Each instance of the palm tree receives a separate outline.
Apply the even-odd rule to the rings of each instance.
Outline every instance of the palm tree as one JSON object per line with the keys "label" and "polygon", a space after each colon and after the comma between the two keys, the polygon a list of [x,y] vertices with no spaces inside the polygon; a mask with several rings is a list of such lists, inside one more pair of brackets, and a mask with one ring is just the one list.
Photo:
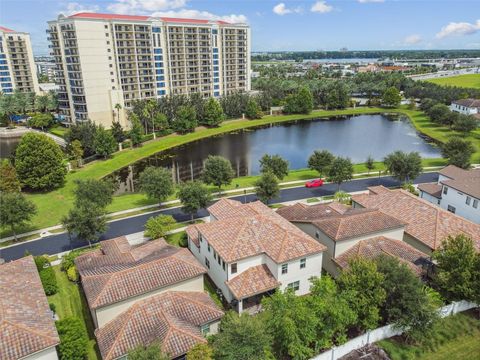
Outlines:
{"label": "palm tree", "polygon": [[114,107],[116,109],[117,115],[117,122],[119,122],[120,114],[120,112],[119,112],[122,108],[122,106],[118,103],[116,103]]}

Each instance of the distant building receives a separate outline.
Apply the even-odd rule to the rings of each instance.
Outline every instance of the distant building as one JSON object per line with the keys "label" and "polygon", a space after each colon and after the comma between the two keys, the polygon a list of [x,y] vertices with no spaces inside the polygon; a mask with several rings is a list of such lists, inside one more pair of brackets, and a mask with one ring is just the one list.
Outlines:
{"label": "distant building", "polygon": [[461,100],[456,100],[452,102],[450,106],[450,110],[453,111],[467,115],[476,115],[480,113],[480,100],[472,99],[459,99]]}
{"label": "distant building", "polygon": [[35,63],[37,70],[37,74],[47,76],[49,81],[53,82],[55,78],[55,70],[56,66],[55,62],[41,61],[43,62],[37,62]]}
{"label": "distant building", "polygon": [[420,197],[449,211],[465,218],[480,225],[480,169],[466,170],[450,165],[439,171],[439,179],[437,183],[421,184],[417,187],[420,191]]}
{"label": "distant building", "polygon": [[6,94],[10,94],[17,90],[24,92],[33,92],[38,93],[39,89],[38,84],[37,73],[34,60],[29,33],[20,32],[0,26],[0,91]]}
{"label": "distant building", "polygon": [[0,265],[0,360],[57,360],[56,346],[60,344],[60,340],[55,325],[53,314],[50,308],[32,255],[17,260]]}

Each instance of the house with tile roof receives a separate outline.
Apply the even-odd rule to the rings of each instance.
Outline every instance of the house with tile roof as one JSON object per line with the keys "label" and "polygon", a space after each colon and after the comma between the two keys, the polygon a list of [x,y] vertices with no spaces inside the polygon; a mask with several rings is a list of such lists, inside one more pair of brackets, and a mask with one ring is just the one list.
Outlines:
{"label": "house with tile roof", "polygon": [[450,165],[439,171],[439,180],[435,183],[419,184],[420,197],[449,211],[465,218],[480,225],[480,168],[467,170]]}
{"label": "house with tile roof", "polygon": [[32,255],[0,265],[0,360],[15,360],[19,359],[30,360],[57,360],[56,347],[60,341],[54,322],[53,314],[50,308]]}
{"label": "house with tile roof", "polygon": [[406,223],[403,240],[418,250],[428,255],[441,246],[441,242],[449,235],[454,236],[461,234],[468,236],[472,239],[477,250],[480,250],[480,225],[472,222],[451,212],[450,212],[404,190],[391,190],[382,186],[376,186],[368,188],[369,194],[360,194],[352,196],[353,208],[361,208],[376,209],[386,214],[396,218]]}
{"label": "house with tile roof", "polygon": [[[351,257],[360,256],[373,259],[380,253],[387,253],[381,249],[389,246],[393,249],[406,249],[411,248],[412,253],[417,251],[406,244],[401,244],[406,223],[375,209],[354,209],[336,202],[308,205],[300,203],[278,209],[277,213],[325,246],[327,250],[323,257],[322,267],[333,276],[337,276],[341,269],[345,267]],[[390,251],[390,255],[406,261],[401,251]],[[357,251],[353,249],[379,248],[374,251]]]}
{"label": "house with tile roof", "polygon": [[452,102],[450,106],[450,110],[453,111],[467,115],[471,115],[475,116],[479,114],[480,112],[480,100],[474,99],[460,99]]}
{"label": "house with tile roof", "polygon": [[204,291],[204,275],[207,269],[195,259],[188,249],[171,246],[162,238],[137,245],[131,245],[125,236],[101,242],[100,248],[77,257],[75,261],[96,329],[95,333],[103,359],[122,359],[133,347],[159,342],[163,351],[173,359],[183,355],[196,343],[205,342],[204,335],[216,333],[223,313]]}
{"label": "house with tile roof", "polygon": [[208,268],[208,275],[222,292],[226,300],[239,312],[245,311],[254,312],[258,311],[261,298],[278,289],[292,288],[299,295],[308,294],[310,289],[310,278],[321,276],[322,253],[327,249],[314,239],[297,228],[264,204],[258,201],[246,204],[227,199],[222,199],[208,208],[210,215],[210,223],[191,225],[187,229],[189,247],[194,256]]}

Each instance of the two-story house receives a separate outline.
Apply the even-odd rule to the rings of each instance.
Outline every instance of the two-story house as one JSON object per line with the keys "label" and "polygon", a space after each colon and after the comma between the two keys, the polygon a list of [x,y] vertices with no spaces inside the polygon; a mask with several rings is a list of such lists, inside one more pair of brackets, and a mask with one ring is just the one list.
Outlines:
{"label": "two-story house", "polygon": [[239,313],[243,311],[257,312],[262,298],[277,289],[284,290],[291,287],[299,296],[310,292],[310,277],[321,277],[322,253],[327,249],[314,239],[297,228],[261,202],[256,202],[245,204],[227,199],[222,199],[208,208],[211,222],[189,226],[187,230],[189,247],[194,256],[208,268],[208,274],[215,284],[222,292],[225,298]]}
{"label": "two-story house", "polygon": [[420,184],[418,188],[420,192],[420,197],[434,204],[438,205],[442,208],[465,218],[480,225],[480,169],[465,170],[452,165],[450,165],[439,171],[439,178],[437,183]]}
{"label": "two-story house", "polygon": [[452,102],[450,106],[450,110],[453,111],[467,115],[478,115],[480,112],[480,100],[474,99],[459,99],[461,100],[456,100]]}
{"label": "two-story house", "polygon": [[167,244],[164,239],[155,240],[133,247],[124,236],[102,242],[100,248],[77,257],[75,261],[96,329],[95,333],[103,360],[113,360],[125,357],[131,349],[141,345],[146,346],[155,342],[161,344],[163,351],[173,359],[181,358],[197,343],[206,342],[205,335],[216,333],[223,313],[204,291],[203,279],[206,269],[192,255],[188,249],[175,247]]}

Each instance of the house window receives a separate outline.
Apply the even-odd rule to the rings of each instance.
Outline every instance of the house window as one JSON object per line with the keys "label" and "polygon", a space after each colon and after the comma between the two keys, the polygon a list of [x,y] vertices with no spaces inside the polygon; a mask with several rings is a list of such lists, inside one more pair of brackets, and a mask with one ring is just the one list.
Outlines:
{"label": "house window", "polygon": [[304,259],[300,259],[300,269],[302,269],[306,267],[306,258],[302,258]]}
{"label": "house window", "polygon": [[478,208],[478,200],[475,199],[473,202],[473,208]]}
{"label": "house window", "polygon": [[211,249],[209,244],[207,244],[207,248],[208,252],[211,252]]}
{"label": "house window", "polygon": [[457,212],[456,211],[456,208],[450,205],[448,205],[447,210],[453,213]]}
{"label": "house window", "polygon": [[226,265],[224,261],[222,259],[222,267],[225,272],[226,269]]}
{"label": "house window", "polygon": [[205,324],[201,326],[201,331],[202,335],[206,336],[210,331],[210,326],[209,324]]}
{"label": "house window", "polygon": [[205,259],[205,265],[206,265],[209,270],[210,268],[210,264],[208,259],[206,257]]}
{"label": "house window", "polygon": [[320,235],[318,231],[316,231],[315,236],[318,240],[320,237]]}
{"label": "house window", "polygon": [[282,264],[282,274],[287,274],[288,272],[288,264]]}
{"label": "house window", "polygon": [[231,263],[231,273],[234,274],[237,272],[237,263],[233,263],[232,265]]}
{"label": "house window", "polygon": [[298,291],[299,289],[299,287],[300,281],[295,281],[295,282],[288,284],[287,287],[289,289],[293,289],[293,291]]}
{"label": "house window", "polygon": [[466,205],[470,205],[471,201],[471,197],[467,196],[466,199]]}
{"label": "house window", "polygon": [[445,196],[448,192],[448,187],[444,186],[443,191],[443,193]]}
{"label": "house window", "polygon": [[216,253],[214,250],[213,254],[215,261],[217,258]]}

